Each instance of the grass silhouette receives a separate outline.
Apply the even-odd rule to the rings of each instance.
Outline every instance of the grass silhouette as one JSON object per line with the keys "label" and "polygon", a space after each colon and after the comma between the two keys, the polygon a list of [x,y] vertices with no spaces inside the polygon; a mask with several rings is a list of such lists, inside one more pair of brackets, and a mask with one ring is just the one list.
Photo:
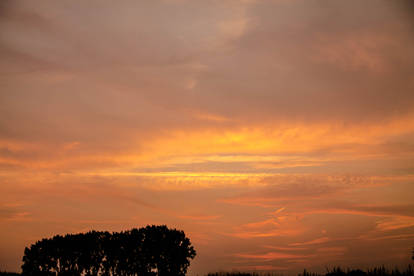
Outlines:
{"label": "grass silhouette", "polygon": [[[301,273],[298,274],[298,276],[414,276],[414,266],[409,265],[404,269],[402,270],[398,268],[388,269],[383,266],[371,268],[366,270],[356,269],[349,269],[344,270],[339,267],[335,267],[325,273],[315,273],[305,270]],[[245,272],[215,272],[213,273],[209,273],[205,276],[283,276],[283,273],[272,273],[267,272],[259,273],[255,272],[251,273]],[[8,272],[0,272],[0,276],[18,276],[23,274]]]}
{"label": "grass silhouette", "polygon": [[[371,268],[365,271],[360,269],[349,269],[344,270],[339,267],[335,267],[331,270],[329,270],[325,273],[315,273],[305,270],[301,273],[298,274],[298,276],[414,276],[414,267],[408,264],[408,267],[402,270],[398,269],[399,268],[389,269],[385,268],[384,266]],[[208,276],[277,276],[275,275],[282,276],[284,275],[280,273],[269,273],[265,272],[261,273],[253,272],[255,273],[235,272],[218,272],[206,274]]]}

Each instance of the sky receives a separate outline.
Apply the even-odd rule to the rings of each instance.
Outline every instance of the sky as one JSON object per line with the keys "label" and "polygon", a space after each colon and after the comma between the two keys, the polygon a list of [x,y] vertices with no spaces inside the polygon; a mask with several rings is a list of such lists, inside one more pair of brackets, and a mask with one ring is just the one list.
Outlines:
{"label": "sky", "polygon": [[291,276],[305,268],[317,272],[336,266],[364,269],[376,265],[403,266],[409,264],[414,240],[414,7],[412,0],[241,0],[63,1],[1,0],[0,8],[0,270],[19,271],[24,248],[37,240],[59,234],[85,232],[91,230],[119,231],[154,224],[184,230],[198,252],[189,269],[190,276],[218,271],[275,271]]}

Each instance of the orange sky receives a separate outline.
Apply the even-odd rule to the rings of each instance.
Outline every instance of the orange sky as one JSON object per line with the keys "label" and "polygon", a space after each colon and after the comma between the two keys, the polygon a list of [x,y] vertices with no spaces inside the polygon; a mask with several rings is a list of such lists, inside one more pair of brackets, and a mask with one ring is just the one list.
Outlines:
{"label": "orange sky", "polygon": [[191,275],[221,270],[278,271],[288,275],[307,268],[316,272],[335,265],[364,268],[375,265],[403,265],[409,263],[414,240],[414,38],[414,6],[410,0],[332,0],[278,0],[198,1],[194,0],[112,1],[27,1],[2,0],[0,7],[0,270],[19,271],[24,247],[39,239],[57,234],[98,230],[118,231],[153,224],[163,224],[185,230],[198,253],[190,268]]}

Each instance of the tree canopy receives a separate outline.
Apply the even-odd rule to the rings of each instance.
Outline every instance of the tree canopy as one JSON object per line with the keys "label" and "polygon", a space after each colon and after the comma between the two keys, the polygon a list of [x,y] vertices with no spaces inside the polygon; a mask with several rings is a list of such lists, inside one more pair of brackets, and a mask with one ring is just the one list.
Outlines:
{"label": "tree canopy", "polygon": [[174,229],[168,229],[166,225],[158,226],[152,226],[115,233],[92,231],[87,233],[60,235],[38,241],[24,251],[22,270],[24,275],[141,275],[185,275],[191,260],[196,256],[196,252],[184,232]]}

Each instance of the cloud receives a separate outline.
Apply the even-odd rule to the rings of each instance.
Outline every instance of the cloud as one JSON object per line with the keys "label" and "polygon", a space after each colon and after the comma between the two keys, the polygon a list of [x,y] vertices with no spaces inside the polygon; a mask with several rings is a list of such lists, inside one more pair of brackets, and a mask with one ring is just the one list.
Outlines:
{"label": "cloud", "polygon": [[273,271],[288,270],[288,267],[284,266],[266,265],[247,265],[243,266],[237,266],[235,269],[235,270],[240,271]]}
{"label": "cloud", "polygon": [[[389,217],[382,220],[377,223],[377,229],[381,231],[387,231],[400,229],[409,228],[413,228],[414,226],[414,216],[398,216],[394,217]],[[410,206],[412,210],[412,208],[414,206]]]}
{"label": "cloud", "polygon": [[217,219],[221,217],[222,216],[214,215],[180,215],[178,216],[179,218],[188,219],[194,221],[212,221]]}
{"label": "cloud", "polygon": [[222,199],[223,202],[235,204],[239,204],[256,205],[266,207],[279,207],[285,202],[302,200],[306,201],[332,197],[353,187],[358,186],[364,186],[370,182],[368,178],[364,177],[331,176],[303,175],[292,175],[277,175],[266,177],[261,180],[265,185],[261,188],[249,192],[242,195],[229,198]]}
{"label": "cloud", "polygon": [[260,260],[267,261],[282,259],[301,259],[308,258],[311,256],[309,255],[303,255],[289,254],[277,252],[267,252],[269,253],[261,254],[238,254],[235,256],[248,259],[256,259]]}
{"label": "cloud", "polygon": [[[125,1],[115,4],[109,1],[90,1],[80,4],[72,1],[20,2],[0,1],[0,82],[2,89],[0,96],[0,192],[5,195],[0,201],[2,257],[10,250],[16,260],[21,260],[19,248],[41,237],[93,228],[117,230],[153,223],[167,224],[190,232],[200,253],[193,274],[202,274],[214,264],[218,269],[239,266],[248,269],[294,269],[295,265],[322,267],[320,259],[355,264],[361,260],[375,264],[384,260],[401,264],[402,245],[412,242],[413,215],[412,192],[414,153],[414,84],[412,80],[414,29],[411,1],[359,0],[322,2],[318,0],[272,1],[191,1],[183,0]],[[13,271],[21,265],[6,259]],[[379,248],[388,248],[394,253],[386,255]]]}
{"label": "cloud", "polygon": [[20,210],[23,208],[21,208],[10,206],[2,206],[0,209],[0,221],[4,222],[5,221],[15,222],[16,221],[30,221],[31,219],[31,213],[24,210]]}
{"label": "cloud", "polygon": [[[7,5],[2,32],[6,38],[2,42],[3,56],[8,60],[3,69],[4,73],[26,70],[27,75],[14,75],[7,78],[8,93],[2,94],[3,112],[10,119],[1,121],[2,134],[9,138],[36,141],[70,142],[77,141],[89,148],[96,147],[100,149],[114,144],[136,146],[133,142],[160,135],[159,129],[167,128],[166,132],[180,128],[186,133],[188,129],[209,126],[255,126],[266,122],[269,128],[279,128],[281,123],[315,123],[310,128],[315,130],[319,122],[331,121],[356,125],[366,122],[383,122],[389,119],[409,116],[412,109],[411,84],[406,77],[413,59],[407,46],[411,41],[404,28],[394,21],[405,21],[389,10],[385,2],[376,3],[374,12],[369,4],[361,3],[345,4],[335,1],[328,7],[322,7],[317,1],[284,3],[265,1],[242,4],[238,1],[223,3],[180,2],[174,3],[155,1],[148,3],[136,3],[128,1],[115,7],[108,2],[91,2],[79,11],[70,3],[47,3],[48,13],[43,12],[45,6],[31,3]],[[390,71],[377,75],[369,70],[378,64]],[[226,32],[237,29],[236,38]],[[257,139],[256,145],[263,145],[265,141]],[[306,137],[299,131],[291,135]],[[190,90],[186,89],[189,83],[195,83]],[[223,24],[232,27],[220,30]],[[345,68],[358,68],[357,72]],[[302,80],[292,82],[292,77]]]}
{"label": "cloud", "polygon": [[324,243],[331,241],[331,239],[327,237],[321,237],[323,238],[319,238],[312,240],[309,241],[296,243],[290,244],[291,246],[295,246],[312,245]]}

